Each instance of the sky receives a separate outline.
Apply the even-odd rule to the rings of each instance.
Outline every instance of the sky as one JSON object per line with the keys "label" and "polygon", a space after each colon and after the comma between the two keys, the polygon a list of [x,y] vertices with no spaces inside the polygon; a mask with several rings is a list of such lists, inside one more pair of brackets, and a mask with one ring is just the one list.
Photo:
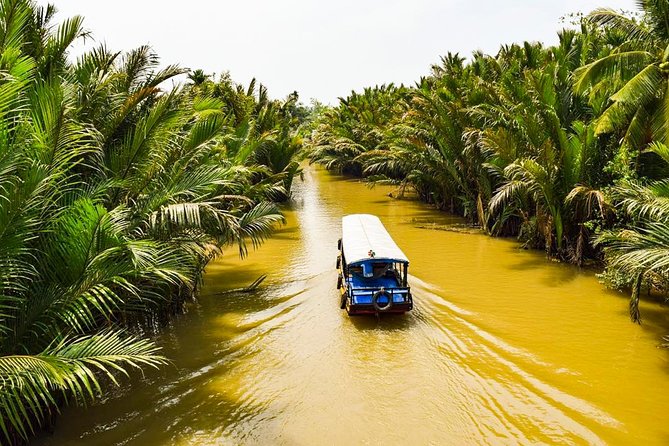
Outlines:
{"label": "sky", "polygon": [[85,16],[85,28],[92,32],[95,42],[88,42],[88,47],[104,41],[112,50],[126,50],[145,44],[152,45],[164,64],[177,64],[192,69],[202,69],[209,74],[229,71],[234,81],[246,84],[254,77],[267,86],[271,97],[281,98],[296,90],[305,104],[312,98],[331,105],[354,90],[390,82],[412,85],[449,51],[468,56],[474,49],[494,54],[501,44],[526,41],[539,41],[550,44],[557,42],[556,32],[563,27],[559,18],[571,12],[589,12],[599,6],[636,11],[634,0],[304,0],[114,0],[50,0],[60,10],[56,20],[75,15]]}

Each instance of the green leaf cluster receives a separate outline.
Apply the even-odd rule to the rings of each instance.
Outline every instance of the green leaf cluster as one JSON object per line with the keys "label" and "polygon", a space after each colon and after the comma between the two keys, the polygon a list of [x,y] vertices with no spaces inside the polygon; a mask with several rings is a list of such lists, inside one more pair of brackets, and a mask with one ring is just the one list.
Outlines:
{"label": "green leaf cluster", "polygon": [[638,322],[638,290],[643,286],[666,291],[669,275],[665,262],[668,244],[662,232],[669,221],[664,211],[669,164],[669,2],[665,0],[639,0],[639,14],[600,8],[587,15],[571,15],[569,27],[558,31],[558,44],[548,47],[534,41],[502,46],[492,55],[475,52],[468,58],[449,53],[412,87],[378,86],[340,99],[339,104],[321,111],[308,141],[310,159],[331,169],[364,177],[370,182],[398,185],[400,198],[408,192],[437,207],[465,217],[491,235],[516,236],[527,246],[544,249],[549,256],[578,264],[605,261],[611,277],[631,277],[627,284],[633,291],[631,315]]}
{"label": "green leaf cluster", "polygon": [[62,401],[82,402],[101,394],[103,382],[117,383],[117,377],[134,368],[156,367],[167,361],[152,342],[125,328],[128,321],[180,308],[185,300],[193,297],[206,264],[228,246],[237,246],[241,255],[263,242],[283,219],[276,202],[288,198],[293,178],[299,173],[298,153],[301,148],[297,94],[282,101],[269,99],[265,87],[243,89],[227,79],[215,84],[200,72],[192,72],[187,85],[166,86],[187,71],[177,66],[162,67],[156,54],[147,45],[124,53],[111,51],[102,45],[73,60],[67,54],[73,42],[88,35],[79,16],[53,26],[54,6],[39,7],[31,0],[0,0],[0,428],[3,442],[25,441],[40,425],[49,420]]}

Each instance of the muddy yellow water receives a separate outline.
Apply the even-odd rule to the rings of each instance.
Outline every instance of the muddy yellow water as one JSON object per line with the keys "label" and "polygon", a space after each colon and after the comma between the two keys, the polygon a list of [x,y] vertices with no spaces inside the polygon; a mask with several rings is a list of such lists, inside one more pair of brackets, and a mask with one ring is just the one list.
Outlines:
{"label": "muddy yellow water", "polygon": [[[277,444],[296,445],[339,444],[669,444],[669,350],[657,347],[669,330],[668,309],[655,302],[642,302],[643,326],[629,323],[625,296],[606,291],[591,273],[549,261],[540,253],[519,250],[516,243],[477,235],[424,228],[456,222],[418,203],[387,198],[388,189],[370,189],[310,167],[296,187],[294,205],[286,211],[287,225],[270,241],[244,261],[231,254],[209,266],[200,301],[161,334],[158,341],[174,365],[133,380],[88,409],[68,409],[58,421],[54,434],[37,442],[50,445],[100,444],[105,445]],[[338,308],[335,263],[341,215],[360,212],[377,214],[411,260],[410,281],[415,298],[415,311],[402,317],[350,318]],[[264,273],[268,279],[253,293],[225,293],[248,284]]]}

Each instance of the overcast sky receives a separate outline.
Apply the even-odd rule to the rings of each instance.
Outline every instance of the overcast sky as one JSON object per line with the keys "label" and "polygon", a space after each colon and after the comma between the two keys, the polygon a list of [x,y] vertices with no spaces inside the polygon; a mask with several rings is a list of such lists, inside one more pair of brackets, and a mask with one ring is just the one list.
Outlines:
{"label": "overcast sky", "polygon": [[561,16],[571,12],[587,12],[602,6],[635,10],[634,0],[271,0],[112,0],[52,0],[60,11],[59,18],[80,14],[85,17],[85,25],[99,43],[103,41],[113,50],[128,49],[149,43],[158,53],[164,64],[176,63],[192,69],[200,68],[209,73],[229,71],[235,81],[246,83],[254,76],[269,88],[271,97],[283,97],[296,89],[305,103],[312,97],[327,103],[336,103],[336,98],[367,86],[391,82],[412,84],[448,51],[469,55],[473,49],[495,54],[500,44],[527,40],[555,43]]}

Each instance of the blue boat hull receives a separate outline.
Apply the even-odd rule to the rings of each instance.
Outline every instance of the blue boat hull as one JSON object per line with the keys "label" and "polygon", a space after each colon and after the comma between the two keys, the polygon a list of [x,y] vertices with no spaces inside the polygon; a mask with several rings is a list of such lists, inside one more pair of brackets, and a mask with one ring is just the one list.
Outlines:
{"label": "blue boat hull", "polygon": [[[342,285],[340,289],[341,293],[341,308],[346,310],[349,315],[370,314],[399,314],[404,313],[413,309],[413,300],[409,289],[399,287],[395,288],[379,288],[363,289],[352,287],[348,280],[347,283]],[[373,299],[374,294],[382,290],[384,289],[392,301],[392,305],[388,308],[380,310],[374,306]],[[382,303],[383,306],[387,305],[388,299],[387,296]]]}

